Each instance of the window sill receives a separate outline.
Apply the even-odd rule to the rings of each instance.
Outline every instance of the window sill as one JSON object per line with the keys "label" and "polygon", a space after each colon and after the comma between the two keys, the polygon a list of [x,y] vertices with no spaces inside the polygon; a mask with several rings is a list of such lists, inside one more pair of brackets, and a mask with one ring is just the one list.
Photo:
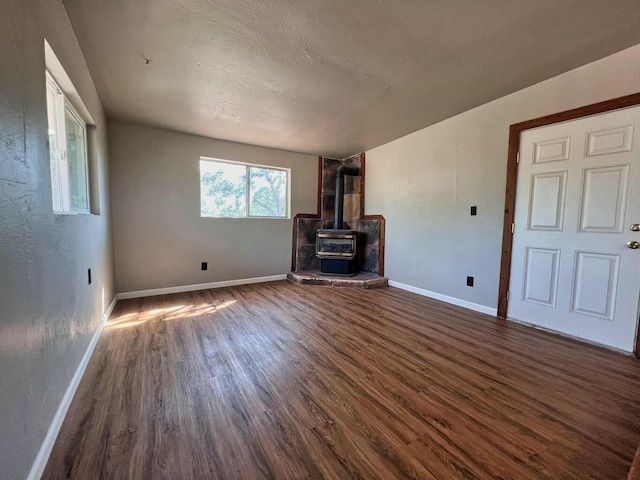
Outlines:
{"label": "window sill", "polygon": [[84,212],[85,211],[74,212],[54,211],[54,215],[65,216],[87,215],[93,215],[92,213],[88,211]]}

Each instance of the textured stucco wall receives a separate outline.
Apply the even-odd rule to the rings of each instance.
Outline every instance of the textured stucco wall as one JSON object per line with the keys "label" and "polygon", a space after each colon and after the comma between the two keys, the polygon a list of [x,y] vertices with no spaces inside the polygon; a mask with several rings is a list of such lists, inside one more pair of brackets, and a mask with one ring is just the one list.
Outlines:
{"label": "textured stucco wall", "polygon": [[[454,117],[367,152],[366,211],[380,213],[386,217],[386,244],[385,273],[391,280],[492,308],[497,306],[509,125],[526,120],[637,92],[640,88],[640,46],[636,46],[540,83]],[[466,275],[475,276],[475,287],[466,286]],[[477,216],[470,216],[469,211],[472,204],[478,207]]]}
{"label": "textured stucco wall", "polygon": [[[58,0],[4,0],[0,9],[0,161],[0,479],[21,479],[26,477],[67,387],[101,319],[102,314],[114,297],[113,258],[109,216],[106,125],[100,102],[62,3]],[[98,170],[94,176],[94,193],[99,195],[100,215],[75,215],[53,216],[52,207],[47,135],[44,43],[46,37],[70,77],[97,125],[96,133]],[[87,285],[87,268],[92,268],[93,284]]]}
{"label": "textured stucco wall", "polygon": [[[109,122],[110,157],[112,176],[111,189],[113,202],[117,292],[125,292],[283,274],[289,272],[291,263],[292,219],[297,213],[312,213],[316,211],[318,165],[317,157],[211,139],[119,122]],[[291,219],[228,219],[200,217],[200,198],[199,165],[200,156],[282,167],[291,168]],[[200,271],[201,261],[208,261],[208,271]]]}

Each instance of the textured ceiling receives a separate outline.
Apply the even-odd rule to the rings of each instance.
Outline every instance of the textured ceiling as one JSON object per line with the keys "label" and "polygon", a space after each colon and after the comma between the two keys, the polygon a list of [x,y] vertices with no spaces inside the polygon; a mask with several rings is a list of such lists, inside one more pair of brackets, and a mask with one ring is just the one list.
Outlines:
{"label": "textured ceiling", "polygon": [[108,116],[116,119],[233,141],[340,158],[374,147],[540,81],[640,43],[640,11],[637,0],[175,0],[63,0],[65,4]]}

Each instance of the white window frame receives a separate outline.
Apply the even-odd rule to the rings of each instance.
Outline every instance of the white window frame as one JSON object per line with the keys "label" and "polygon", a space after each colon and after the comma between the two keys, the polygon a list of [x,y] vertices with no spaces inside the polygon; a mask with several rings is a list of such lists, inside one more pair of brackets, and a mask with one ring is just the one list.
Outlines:
{"label": "white window frame", "polygon": [[[204,218],[229,219],[245,219],[249,218],[262,219],[290,219],[291,209],[291,169],[282,167],[249,163],[209,157],[200,157],[199,170],[200,175],[199,179],[200,183],[200,199],[202,199],[202,169],[201,171],[202,162],[221,163],[243,166],[246,168],[246,211],[248,213],[244,216],[228,216],[206,215],[202,215],[202,209],[200,206],[200,216]],[[263,216],[250,214],[251,209],[250,200],[251,194],[250,183],[251,179],[250,172],[251,167],[270,170],[281,171],[286,172],[286,211],[284,216]]]}
{"label": "white window frame", "polygon": [[[90,214],[89,170],[88,151],[88,132],[87,123],[66,96],[50,72],[46,70],[47,95],[52,94],[52,101],[54,120],[56,127],[56,146],[59,153],[55,159],[51,157],[52,146],[50,144],[50,156],[52,181],[52,196],[53,210],[55,214]],[[66,124],[65,116],[67,112],[79,123],[83,130],[84,144],[84,180],[86,192],[86,207],[79,208],[71,205],[70,181],[69,176],[69,163],[67,151]],[[49,100],[46,107],[50,108]]]}

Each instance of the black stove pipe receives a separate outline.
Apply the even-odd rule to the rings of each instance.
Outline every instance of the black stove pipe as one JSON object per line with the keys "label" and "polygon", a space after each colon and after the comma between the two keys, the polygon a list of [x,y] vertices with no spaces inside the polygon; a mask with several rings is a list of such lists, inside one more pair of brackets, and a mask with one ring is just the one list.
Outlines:
{"label": "black stove pipe", "polygon": [[337,169],[336,176],[336,182],[335,205],[334,207],[335,211],[334,224],[333,229],[343,229],[343,217],[344,195],[344,175],[356,176],[360,175],[361,171],[359,167],[355,167],[342,165]]}

